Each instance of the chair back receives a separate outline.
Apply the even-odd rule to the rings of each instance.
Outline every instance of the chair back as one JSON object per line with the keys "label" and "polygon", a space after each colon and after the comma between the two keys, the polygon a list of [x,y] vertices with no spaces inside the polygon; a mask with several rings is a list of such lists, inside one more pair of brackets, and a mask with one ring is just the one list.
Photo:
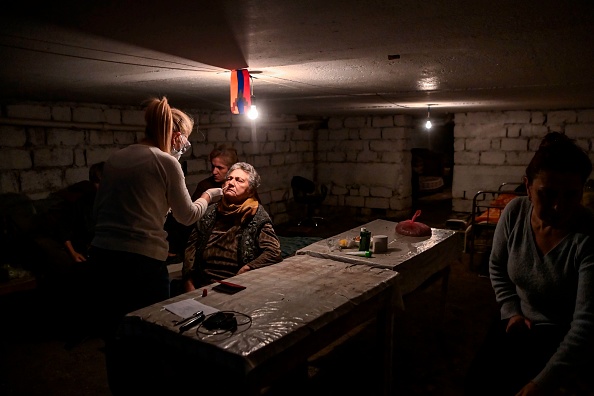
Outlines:
{"label": "chair back", "polygon": [[308,179],[301,176],[295,176],[292,178],[291,185],[292,189],[306,194],[310,194],[315,192],[315,183],[312,181]]}

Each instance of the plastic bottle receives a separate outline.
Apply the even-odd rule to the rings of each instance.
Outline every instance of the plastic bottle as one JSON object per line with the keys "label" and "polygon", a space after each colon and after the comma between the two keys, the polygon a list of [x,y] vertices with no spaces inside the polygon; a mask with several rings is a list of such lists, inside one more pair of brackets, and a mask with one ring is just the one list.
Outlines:
{"label": "plastic bottle", "polygon": [[369,251],[370,249],[371,236],[371,232],[369,231],[364,227],[362,228],[361,229],[360,236],[359,251]]}

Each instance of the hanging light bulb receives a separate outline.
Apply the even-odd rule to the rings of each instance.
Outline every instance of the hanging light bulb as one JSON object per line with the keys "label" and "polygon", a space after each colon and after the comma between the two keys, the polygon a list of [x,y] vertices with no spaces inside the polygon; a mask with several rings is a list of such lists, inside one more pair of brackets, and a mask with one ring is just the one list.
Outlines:
{"label": "hanging light bulb", "polygon": [[255,103],[255,99],[253,95],[251,98],[251,105],[247,115],[249,119],[255,120],[258,116],[258,111]]}
{"label": "hanging light bulb", "polygon": [[425,124],[425,128],[429,130],[430,128],[431,130],[432,124],[430,118],[430,105],[428,105],[428,109],[427,120]]}

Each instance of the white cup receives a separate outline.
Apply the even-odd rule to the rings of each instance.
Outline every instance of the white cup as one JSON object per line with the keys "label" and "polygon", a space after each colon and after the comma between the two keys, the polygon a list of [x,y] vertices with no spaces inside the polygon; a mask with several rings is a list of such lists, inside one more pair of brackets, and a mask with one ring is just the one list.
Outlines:
{"label": "white cup", "polygon": [[372,251],[375,253],[384,253],[387,251],[388,245],[388,236],[386,235],[374,235],[372,238]]}

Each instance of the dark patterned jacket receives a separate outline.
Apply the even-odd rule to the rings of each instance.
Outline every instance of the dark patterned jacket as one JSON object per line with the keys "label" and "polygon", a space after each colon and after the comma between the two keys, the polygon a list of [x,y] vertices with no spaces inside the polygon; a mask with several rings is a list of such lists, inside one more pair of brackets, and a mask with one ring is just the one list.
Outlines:
{"label": "dark patterned jacket", "polygon": [[235,275],[240,268],[247,264],[252,270],[282,261],[280,243],[274,231],[271,219],[263,206],[259,205],[255,215],[240,225],[233,226],[229,228],[237,242],[236,254],[231,257],[222,250],[216,253],[212,259],[203,257],[205,249],[211,237],[216,224],[223,221],[216,209],[219,204],[211,204],[204,215],[193,229],[187,244],[184,263],[182,272],[185,280],[191,278],[196,286],[209,284],[217,280],[221,280]]}

